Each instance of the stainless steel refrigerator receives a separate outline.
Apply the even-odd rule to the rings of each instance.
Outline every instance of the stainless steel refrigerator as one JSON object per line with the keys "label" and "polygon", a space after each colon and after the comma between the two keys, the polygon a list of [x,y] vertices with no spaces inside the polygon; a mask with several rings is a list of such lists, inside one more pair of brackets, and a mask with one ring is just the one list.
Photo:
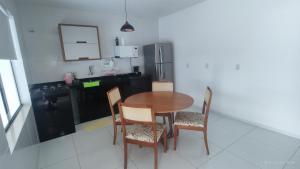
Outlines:
{"label": "stainless steel refrigerator", "polygon": [[143,47],[144,56],[145,68],[145,73],[146,75],[150,75],[152,76],[152,80],[157,81],[174,81],[174,73],[173,52],[173,48],[171,43],[154,43],[156,44],[152,44],[144,46]]}

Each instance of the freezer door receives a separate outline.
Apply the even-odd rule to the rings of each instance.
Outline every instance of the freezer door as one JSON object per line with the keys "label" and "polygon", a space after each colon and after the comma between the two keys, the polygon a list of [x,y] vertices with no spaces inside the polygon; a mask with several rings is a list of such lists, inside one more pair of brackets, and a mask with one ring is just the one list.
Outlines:
{"label": "freezer door", "polygon": [[173,51],[172,44],[170,43],[159,43],[158,47],[159,63],[169,63],[173,62]]}
{"label": "freezer door", "polygon": [[155,45],[153,44],[151,45],[147,45],[143,47],[144,56],[145,72],[146,75],[151,75],[154,80],[156,77],[156,72],[155,59],[154,61],[155,57]]}
{"label": "freezer door", "polygon": [[156,54],[156,45],[154,44],[150,44],[152,45],[147,45],[143,46],[143,51],[145,59],[147,59],[147,61],[149,61],[154,62],[154,58]]}

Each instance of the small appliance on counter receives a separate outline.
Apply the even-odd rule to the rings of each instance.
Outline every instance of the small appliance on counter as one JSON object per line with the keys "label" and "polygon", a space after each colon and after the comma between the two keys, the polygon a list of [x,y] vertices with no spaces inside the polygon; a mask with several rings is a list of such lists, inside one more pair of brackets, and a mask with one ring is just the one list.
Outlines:
{"label": "small appliance on counter", "polygon": [[133,66],[133,72],[135,73],[139,72],[139,66]]}
{"label": "small appliance on counter", "polygon": [[139,50],[138,46],[115,46],[115,57],[118,58],[126,58],[139,57],[138,52],[138,48]]}
{"label": "small appliance on counter", "polygon": [[140,75],[141,77],[141,73],[139,69],[139,66],[133,66],[133,73],[137,75]]}

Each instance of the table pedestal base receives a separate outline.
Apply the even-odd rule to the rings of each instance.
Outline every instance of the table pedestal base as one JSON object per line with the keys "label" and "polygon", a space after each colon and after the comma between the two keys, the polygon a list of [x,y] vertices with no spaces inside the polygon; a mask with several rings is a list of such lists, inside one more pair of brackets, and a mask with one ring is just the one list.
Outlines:
{"label": "table pedestal base", "polygon": [[168,134],[168,138],[170,138],[174,137],[173,127],[174,121],[174,113],[170,113],[168,116],[169,130]]}

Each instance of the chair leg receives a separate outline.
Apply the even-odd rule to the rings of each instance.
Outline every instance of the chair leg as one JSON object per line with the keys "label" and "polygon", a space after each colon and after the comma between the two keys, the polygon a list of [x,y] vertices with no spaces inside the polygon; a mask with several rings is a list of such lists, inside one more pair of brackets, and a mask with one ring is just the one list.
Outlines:
{"label": "chair leg", "polygon": [[205,144],[207,153],[208,156],[209,154],[208,142],[207,137],[207,131],[203,131]]}
{"label": "chair leg", "polygon": [[163,118],[163,124],[166,124],[166,119],[164,115]]}
{"label": "chair leg", "polygon": [[164,141],[164,152],[167,152],[168,147],[167,142],[167,131],[168,130],[164,129],[164,139],[163,137]]}
{"label": "chair leg", "polygon": [[158,169],[158,150],[157,143],[154,147],[154,169]]}
{"label": "chair leg", "polygon": [[176,125],[174,125],[174,133],[175,131],[174,136],[174,151],[176,151],[176,147],[177,141],[178,131],[179,131]]}
{"label": "chair leg", "polygon": [[127,169],[127,161],[128,159],[127,160],[128,156],[127,158],[128,150],[127,143],[124,143],[124,169]]}
{"label": "chair leg", "polygon": [[113,141],[113,145],[117,144],[116,143],[117,131],[117,125],[114,125],[114,132]]}

